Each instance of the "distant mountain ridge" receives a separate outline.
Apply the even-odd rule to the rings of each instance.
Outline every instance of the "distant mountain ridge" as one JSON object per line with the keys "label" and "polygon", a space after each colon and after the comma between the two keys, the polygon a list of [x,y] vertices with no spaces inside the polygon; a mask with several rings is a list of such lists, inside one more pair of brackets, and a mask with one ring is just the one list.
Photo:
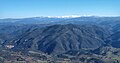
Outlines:
{"label": "distant mountain ridge", "polygon": [[[120,19],[120,17],[106,17],[92,16],[84,16],[72,18],[65,18],[59,17],[61,18],[53,17],[47,16],[49,17],[37,17],[27,18],[13,19],[12,18],[6,19],[0,19],[0,23],[6,23],[19,24],[55,24],[68,23],[66,24],[72,23],[70,24],[76,23],[73,21],[89,21],[93,22],[96,21],[100,22],[105,21],[119,21]],[[68,15],[68,17],[69,17],[69,16]]]}
{"label": "distant mountain ridge", "polygon": [[5,23],[4,21],[3,23],[4,19],[0,21],[1,21],[0,26],[0,44],[3,46],[11,44],[15,46],[13,49],[16,50],[37,50],[50,54],[56,54],[65,52],[70,50],[91,49],[95,49],[100,47],[106,44],[107,46],[108,44],[114,47],[118,47],[119,49],[119,36],[118,34],[120,29],[119,28],[120,21],[120,17],[79,17],[77,18],[70,18],[66,19],[62,18],[29,18],[13,20],[5,19]]}

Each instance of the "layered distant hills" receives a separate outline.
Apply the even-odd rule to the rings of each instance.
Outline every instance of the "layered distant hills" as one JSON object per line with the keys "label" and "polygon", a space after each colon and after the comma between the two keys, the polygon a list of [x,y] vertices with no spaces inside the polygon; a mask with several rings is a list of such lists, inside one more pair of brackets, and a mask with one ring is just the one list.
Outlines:
{"label": "layered distant hills", "polygon": [[50,18],[46,17],[38,18],[40,17],[34,18],[14,19],[0,19],[0,42],[1,48],[3,48],[7,45],[11,45],[15,46],[11,49],[14,50],[34,50],[41,51],[45,53],[52,54],[61,54],[69,51],[74,50],[78,51],[82,49],[85,50],[95,50],[101,47],[111,46],[115,48],[120,48],[120,17],[96,17],[90,16],[92,17],[87,17],[69,18]]}

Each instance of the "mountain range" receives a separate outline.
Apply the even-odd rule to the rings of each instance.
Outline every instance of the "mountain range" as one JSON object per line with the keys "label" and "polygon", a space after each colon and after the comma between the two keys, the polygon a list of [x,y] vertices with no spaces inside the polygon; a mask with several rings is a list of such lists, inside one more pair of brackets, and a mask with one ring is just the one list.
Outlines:
{"label": "mountain range", "polygon": [[33,18],[15,19],[0,19],[0,45],[1,49],[4,48],[2,49],[6,48],[6,45],[13,45],[14,47],[10,49],[14,51],[30,50],[34,51],[38,51],[49,54],[50,55],[56,55],[60,56],[67,55],[73,55],[73,56],[77,55],[79,56],[80,54],[79,55],[74,52],[80,53],[83,54],[89,53],[90,54],[102,54],[104,53],[100,51],[106,51],[106,55],[108,51],[110,53],[112,48],[112,52],[115,51],[119,52],[116,50],[120,48],[120,17],[97,17],[89,16],[91,17],[86,17],[68,18],[50,18],[46,17],[40,18]]}

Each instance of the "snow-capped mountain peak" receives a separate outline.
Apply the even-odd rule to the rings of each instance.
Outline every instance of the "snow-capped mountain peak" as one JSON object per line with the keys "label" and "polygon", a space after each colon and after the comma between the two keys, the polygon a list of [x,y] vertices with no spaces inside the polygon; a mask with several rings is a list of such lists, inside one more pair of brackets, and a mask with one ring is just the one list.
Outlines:
{"label": "snow-capped mountain peak", "polygon": [[73,18],[82,17],[79,15],[72,15],[68,16],[46,16],[49,18]]}

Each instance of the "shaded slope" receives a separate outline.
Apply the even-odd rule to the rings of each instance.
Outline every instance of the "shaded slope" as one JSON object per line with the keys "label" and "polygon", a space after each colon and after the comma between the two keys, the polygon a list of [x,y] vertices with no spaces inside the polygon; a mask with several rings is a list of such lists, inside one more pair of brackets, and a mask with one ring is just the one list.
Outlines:
{"label": "shaded slope", "polygon": [[109,35],[109,32],[102,28],[94,25],[78,25],[69,24],[65,25],[55,25],[49,26],[45,28],[42,28],[42,29],[38,27],[29,28],[29,30],[28,30],[20,36],[15,40],[13,40],[14,45],[16,46],[13,48],[18,50],[21,49],[26,49],[24,50],[30,49],[39,50],[43,52],[51,54],[52,53],[61,53],[71,50],[88,49],[95,49],[99,47],[104,44],[105,44],[104,42],[105,38]]}
{"label": "shaded slope", "polygon": [[57,25],[51,26],[49,27],[44,30],[43,31],[41,39],[38,42],[38,49],[45,52],[49,53],[56,52],[54,53],[64,52],[70,50],[78,50],[82,48],[89,49],[94,49],[100,47],[103,43],[104,45],[104,39],[108,36],[108,32],[107,32],[103,29],[94,25],[80,25],[82,26],[69,24],[67,25]]}

